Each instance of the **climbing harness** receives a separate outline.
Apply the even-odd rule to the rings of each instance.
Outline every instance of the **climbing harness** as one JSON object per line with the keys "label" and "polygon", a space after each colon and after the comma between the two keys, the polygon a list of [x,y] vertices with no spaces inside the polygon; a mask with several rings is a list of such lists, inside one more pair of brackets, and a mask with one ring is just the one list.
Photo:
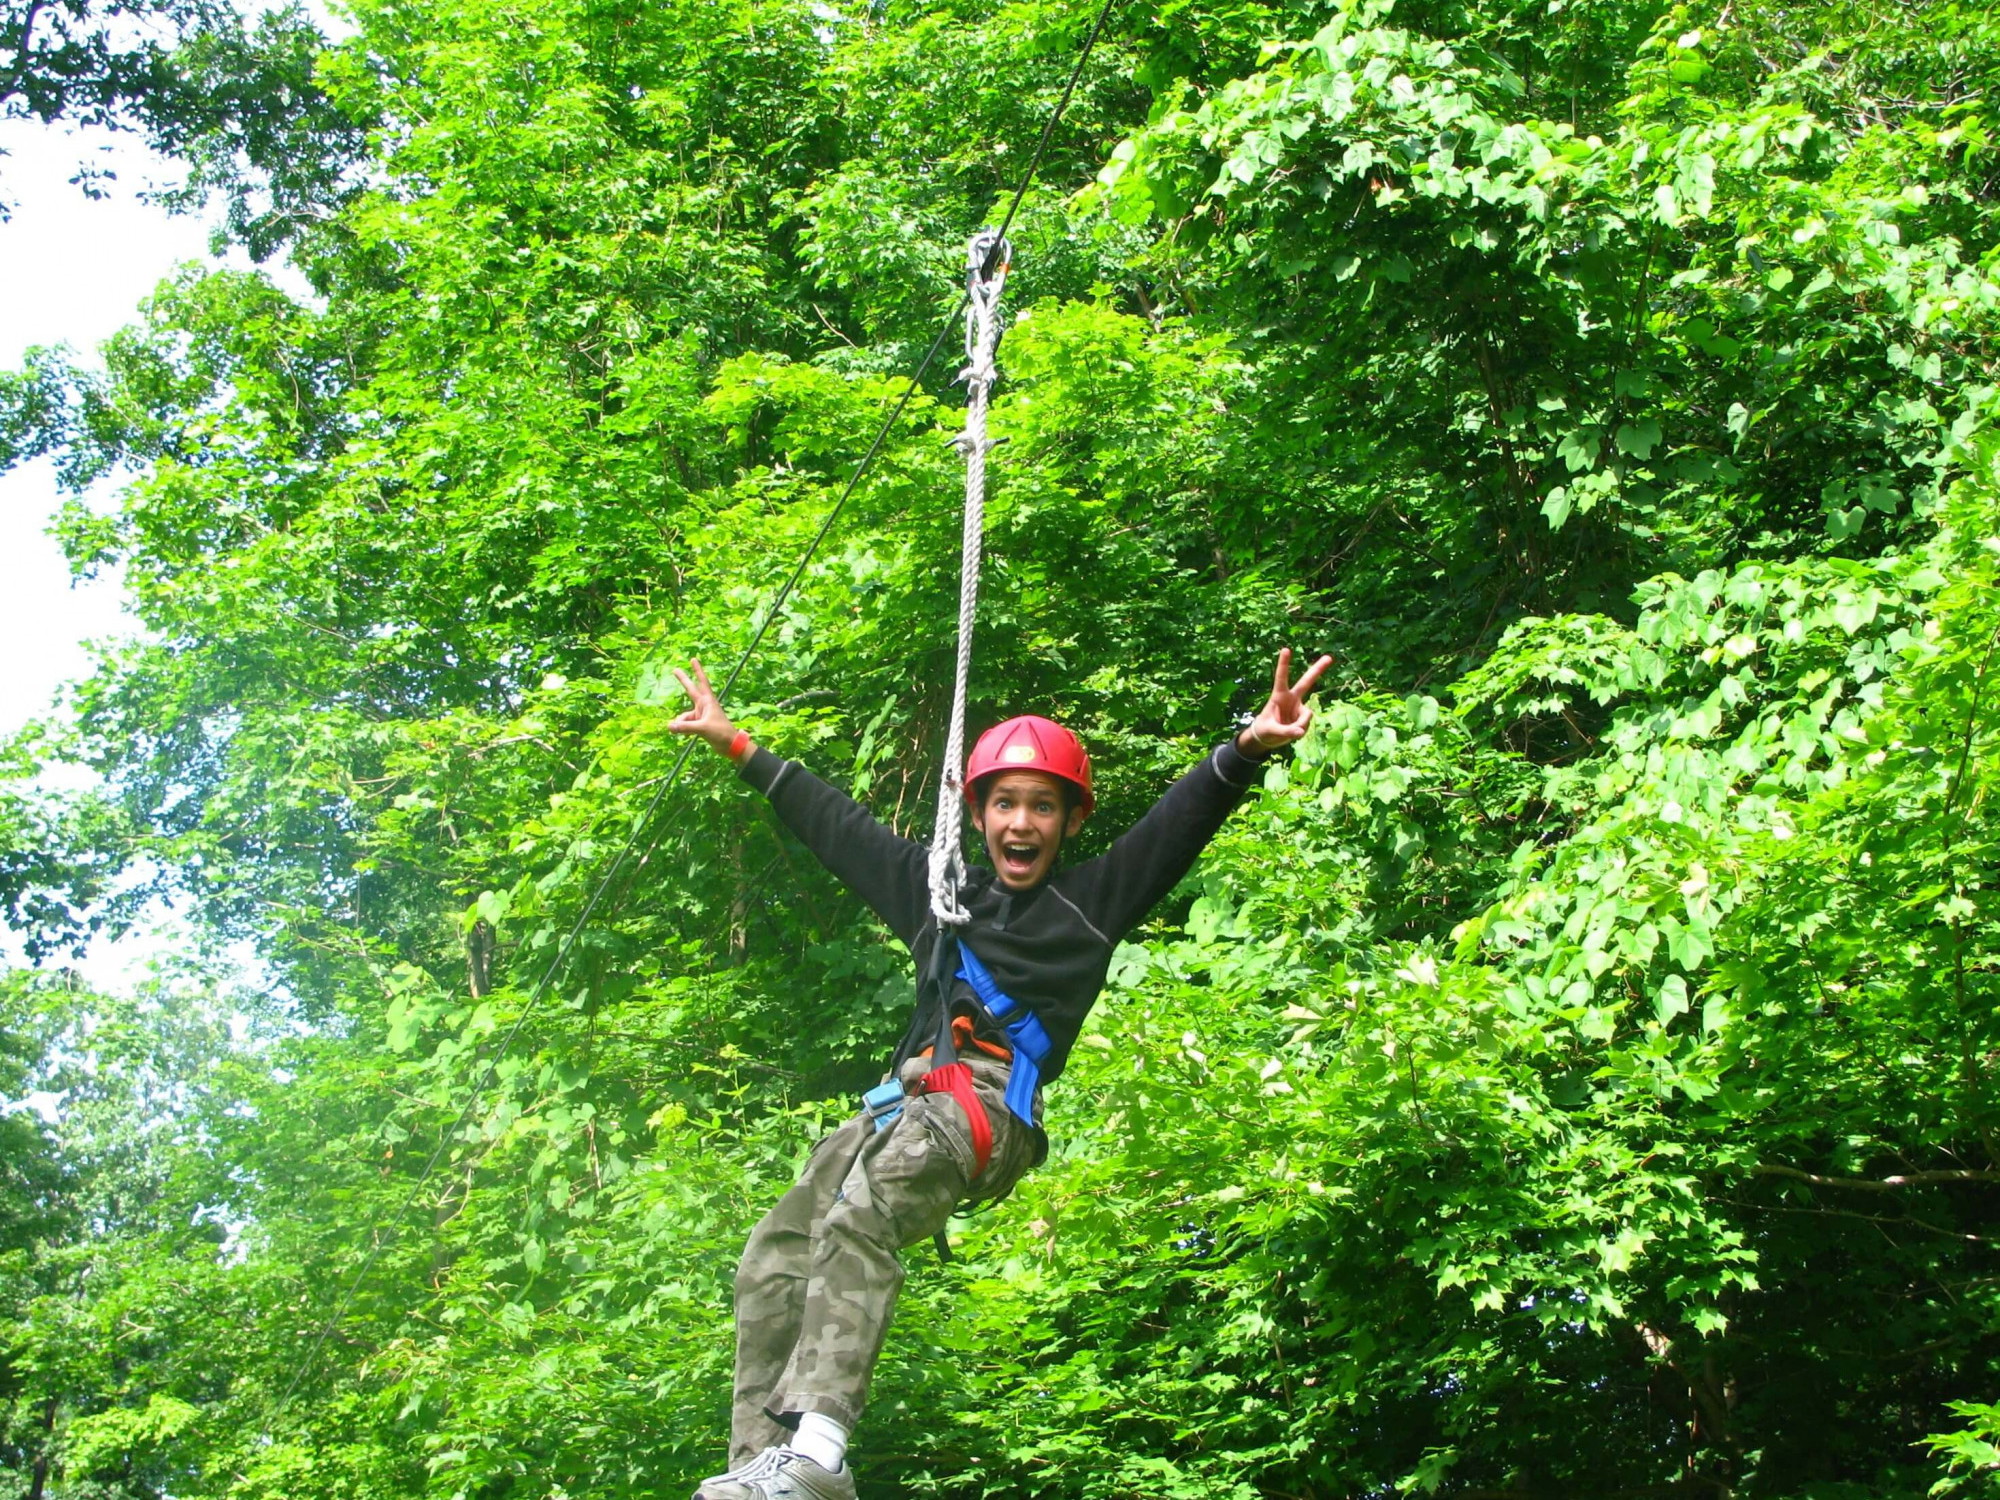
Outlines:
{"label": "climbing harness", "polygon": [[[950,977],[969,985],[991,1018],[1002,1024],[1012,1045],[1008,1086],[1003,1097],[1007,1110],[1038,1138],[1042,1131],[1033,1111],[1042,1067],[1053,1043],[1037,1014],[1004,992],[976,953],[960,938],[940,935],[938,951],[958,959]],[[956,1057],[956,1022],[950,1014],[948,989],[940,995],[945,1005],[938,1038],[932,1049],[932,1061],[943,1058],[920,1083],[922,1093],[949,1093],[965,1112],[973,1141],[975,1161],[974,1181],[984,1172],[990,1158],[992,1132],[989,1114],[973,1089],[970,1068]]]}
{"label": "climbing harness", "polygon": [[955,976],[970,985],[990,1015],[1003,1024],[1013,1044],[1014,1056],[1005,1100],[1009,1111],[1032,1130],[1038,1128],[1033,1111],[1033,1102],[1040,1083],[1040,1069],[1053,1044],[1038,1015],[1001,990],[997,982],[971,948],[961,941],[958,946],[960,962]]}

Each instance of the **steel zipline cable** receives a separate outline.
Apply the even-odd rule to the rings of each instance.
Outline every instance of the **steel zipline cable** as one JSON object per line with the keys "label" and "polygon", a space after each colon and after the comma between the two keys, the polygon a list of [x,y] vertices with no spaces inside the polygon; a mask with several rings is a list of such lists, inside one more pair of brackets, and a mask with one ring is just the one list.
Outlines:
{"label": "steel zipline cable", "polygon": [[[366,1233],[371,1246],[277,1402],[282,1413],[313,1369],[329,1339],[382,1254],[389,1247],[451,1145],[468,1122],[526,1024],[565,965],[572,950],[683,773],[697,742],[687,740],[625,839],[595,883],[450,1126],[440,1136],[415,1183],[392,1215],[377,1212]],[[805,551],[763,613],[754,632],[717,692],[725,702],[908,406],[947,339],[963,317],[973,296],[968,288],[941,327],[870,442],[854,472],[812,536]],[[977,274],[990,277],[1008,231],[1039,172],[1040,165],[1109,16],[1114,0],[1102,1],[1057,103],[1044,125],[1027,168],[992,239],[992,248]],[[658,843],[653,839],[633,868],[645,865]]]}

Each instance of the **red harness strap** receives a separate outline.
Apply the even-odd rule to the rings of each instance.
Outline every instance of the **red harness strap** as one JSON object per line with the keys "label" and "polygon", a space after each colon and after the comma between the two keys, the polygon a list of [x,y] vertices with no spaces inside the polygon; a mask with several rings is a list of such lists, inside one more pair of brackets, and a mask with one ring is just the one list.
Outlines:
{"label": "red harness strap", "polygon": [[985,1107],[975,1092],[969,1067],[964,1062],[954,1062],[934,1069],[923,1080],[923,1092],[927,1094],[947,1093],[957,1102],[967,1118],[975,1157],[974,1178],[982,1175],[989,1161],[992,1145],[992,1129]]}

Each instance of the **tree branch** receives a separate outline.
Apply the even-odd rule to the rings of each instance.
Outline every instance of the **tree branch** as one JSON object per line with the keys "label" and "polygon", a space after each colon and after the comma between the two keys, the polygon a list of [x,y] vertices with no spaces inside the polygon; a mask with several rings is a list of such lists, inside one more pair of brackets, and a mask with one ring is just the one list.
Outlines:
{"label": "tree branch", "polygon": [[1752,1169],[1754,1175],[1783,1178],[1805,1182],[1815,1186],[1877,1192],[1895,1191],[1905,1187],[1956,1182],[2000,1182],[2000,1171],[1978,1169],[1938,1170],[1899,1174],[1877,1179],[1835,1177],[1811,1173],[1792,1167],[1773,1164],[1757,1164]]}
{"label": "tree branch", "polygon": [[44,0],[31,0],[24,13],[12,68],[4,74],[0,74],[0,102],[25,91],[33,29],[37,18],[44,6]]}

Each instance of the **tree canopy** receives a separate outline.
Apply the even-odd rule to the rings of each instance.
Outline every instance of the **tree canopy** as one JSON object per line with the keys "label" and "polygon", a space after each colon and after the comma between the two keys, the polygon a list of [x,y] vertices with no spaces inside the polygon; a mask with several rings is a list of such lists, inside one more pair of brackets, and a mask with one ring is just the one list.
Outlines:
{"label": "tree canopy", "polygon": [[[333,106],[313,75],[325,35],[300,3],[258,7],[253,19],[220,0],[0,0],[0,120],[136,131],[187,170],[180,184],[154,191],[161,200],[182,210],[220,197],[228,234],[264,260],[342,195],[342,176],[361,152],[366,122]],[[85,162],[73,180],[95,196],[115,173]],[[7,214],[6,177],[0,173],[0,219]]]}
{"label": "tree canopy", "polygon": [[[1994,894],[2000,434],[1995,426],[2000,12],[1951,1],[1119,0],[1015,226],[972,716],[1046,712],[1078,728],[1101,770],[1095,850],[1251,706],[1280,644],[1336,655],[1316,726],[1130,945],[1049,1106],[1052,1159],[912,1277],[854,1454],[864,1492],[1049,1497],[1977,1496],[2000,1486],[2000,910]],[[672,665],[739,653],[955,299],[965,243],[1014,188],[1092,17],[1048,0],[834,5],[793,0],[354,0],[350,38],[306,40],[314,129],[245,100],[311,210],[235,222],[288,248],[311,300],[254,273],[188,268],[87,366],[45,350],[0,381],[0,458],[52,454],[75,487],[117,475],[117,506],[70,505],[58,529],[78,572],[119,564],[143,623],[13,755],[94,768],[101,790],[60,800],[18,784],[0,904],[50,964],[152,893],[183,903],[210,944],[254,943],[268,992],[245,995],[196,963],[123,1000],[29,971],[0,990],[0,1099],[58,1101],[0,1115],[0,1495],[355,1499],[672,1494],[717,1466],[727,1425],[730,1269],[747,1227],[885,1062],[912,995],[905,954],[712,759],[646,816],[674,757]],[[950,370],[919,393],[741,681],[733,715],[922,839],[952,685],[960,488]],[[557,947],[626,841],[637,849],[542,994]]]}

